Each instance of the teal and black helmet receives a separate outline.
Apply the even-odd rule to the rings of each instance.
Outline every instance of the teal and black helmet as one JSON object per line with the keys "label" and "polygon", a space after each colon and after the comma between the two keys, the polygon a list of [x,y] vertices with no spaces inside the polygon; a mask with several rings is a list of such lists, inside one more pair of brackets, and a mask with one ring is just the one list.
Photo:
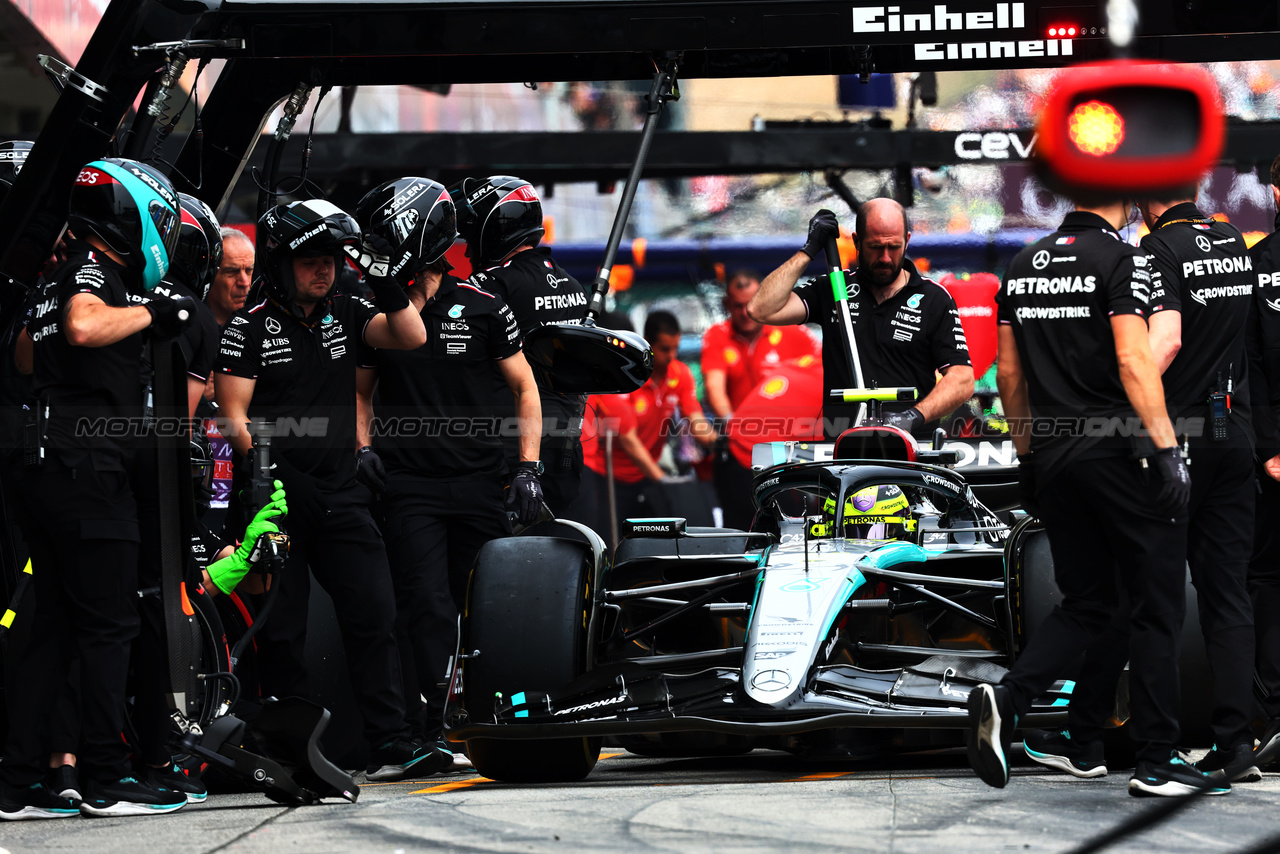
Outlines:
{"label": "teal and black helmet", "polygon": [[123,257],[128,265],[140,271],[145,289],[150,292],[159,284],[168,271],[180,233],[180,208],[178,196],[168,178],[153,167],[132,160],[111,158],[91,162],[81,169],[71,191],[68,226],[75,235],[83,237],[93,234],[103,241],[109,249]]}

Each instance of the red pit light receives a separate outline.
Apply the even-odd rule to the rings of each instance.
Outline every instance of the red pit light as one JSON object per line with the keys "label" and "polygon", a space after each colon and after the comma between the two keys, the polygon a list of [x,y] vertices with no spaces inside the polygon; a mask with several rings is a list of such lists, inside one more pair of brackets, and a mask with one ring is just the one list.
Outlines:
{"label": "red pit light", "polygon": [[1056,28],[1050,28],[1048,31],[1048,36],[1053,37],[1057,35],[1057,31]]}
{"label": "red pit light", "polygon": [[[1049,28],[1047,33],[1049,37],[1064,38],[1071,36],[1075,36],[1077,32],[1076,26],[1060,25],[1055,25]],[[1083,29],[1080,33],[1083,34]]]}
{"label": "red pit light", "polygon": [[1071,27],[1068,31],[1068,35],[1073,37],[1076,33],[1076,29],[1075,27]]}
{"label": "red pit light", "polygon": [[1075,146],[1087,155],[1102,156],[1114,153],[1124,139],[1125,132],[1123,119],[1111,105],[1095,100],[1081,104],[1074,109],[1068,118],[1068,137]]}

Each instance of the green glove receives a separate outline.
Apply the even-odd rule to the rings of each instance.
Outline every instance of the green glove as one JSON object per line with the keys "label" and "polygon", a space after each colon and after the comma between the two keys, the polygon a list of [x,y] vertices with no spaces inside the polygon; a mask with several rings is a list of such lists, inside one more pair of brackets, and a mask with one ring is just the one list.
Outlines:
{"label": "green glove", "polygon": [[281,482],[277,480],[274,484],[275,490],[272,494],[270,502],[261,509],[247,527],[243,541],[231,555],[209,565],[206,569],[214,585],[225,594],[233,590],[252,567],[252,557],[258,541],[263,534],[280,532],[273,519],[287,514],[286,494]]}

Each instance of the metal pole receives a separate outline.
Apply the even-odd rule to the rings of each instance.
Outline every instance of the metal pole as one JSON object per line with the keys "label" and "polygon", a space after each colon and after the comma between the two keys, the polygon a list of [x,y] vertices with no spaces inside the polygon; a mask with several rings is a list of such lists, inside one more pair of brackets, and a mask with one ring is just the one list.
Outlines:
{"label": "metal pole", "polygon": [[610,550],[616,550],[619,538],[617,518],[617,504],[613,460],[613,439],[614,435],[612,431],[606,430],[604,437],[605,443],[605,457],[607,492],[607,508],[609,517]]}
{"label": "metal pole", "polygon": [[650,92],[646,97],[647,111],[637,154],[624,187],[621,201],[610,234],[601,267],[592,285],[592,293],[584,325],[595,326],[594,320],[604,309],[604,300],[609,290],[609,278],[631,209],[635,194],[664,103],[669,100],[677,100],[679,96],[676,81],[678,58],[677,54],[669,53],[654,77]]}

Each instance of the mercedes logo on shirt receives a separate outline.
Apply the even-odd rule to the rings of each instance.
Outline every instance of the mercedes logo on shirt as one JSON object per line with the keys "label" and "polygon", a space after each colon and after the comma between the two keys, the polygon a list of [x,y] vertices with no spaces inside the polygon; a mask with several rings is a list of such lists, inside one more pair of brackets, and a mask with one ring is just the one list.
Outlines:
{"label": "mercedes logo on shirt", "polygon": [[1040,250],[1033,256],[1032,261],[1033,267],[1038,270],[1044,269],[1050,263],[1050,253],[1046,250]]}
{"label": "mercedes logo on shirt", "polygon": [[268,317],[265,322],[265,327],[268,333],[273,335],[278,334],[281,330],[281,324],[274,318]]}
{"label": "mercedes logo on shirt", "polygon": [[767,670],[757,673],[751,680],[752,687],[762,691],[777,691],[787,688],[791,682],[791,674],[781,670]]}
{"label": "mercedes logo on shirt", "polygon": [[1198,234],[1195,238],[1196,245],[1201,251],[1207,253],[1211,251],[1211,243],[1208,237],[1202,234]]}

